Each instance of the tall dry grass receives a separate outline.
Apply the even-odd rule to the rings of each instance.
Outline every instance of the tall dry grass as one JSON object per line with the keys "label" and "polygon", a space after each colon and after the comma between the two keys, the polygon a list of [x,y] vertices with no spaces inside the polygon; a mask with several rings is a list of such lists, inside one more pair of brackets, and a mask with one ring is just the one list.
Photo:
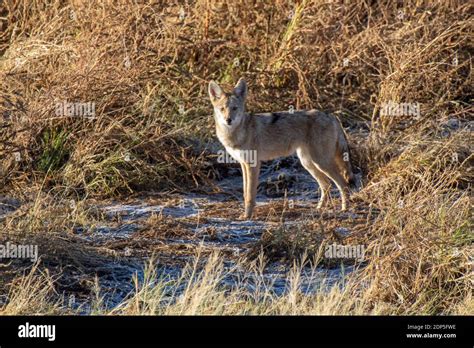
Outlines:
{"label": "tall dry grass", "polygon": [[[363,176],[363,189],[354,196],[354,201],[381,210],[365,235],[352,242],[367,245],[368,264],[361,277],[368,288],[350,295],[364,297],[362,312],[371,313],[377,308],[390,308],[390,313],[472,313],[472,110],[472,4],[467,1],[411,1],[402,4],[390,1],[297,1],[295,5],[282,1],[229,3],[205,1],[186,3],[119,1],[5,1],[0,4],[0,115],[2,122],[0,130],[1,186],[19,196],[28,186],[65,197],[105,197],[148,189],[185,190],[207,187],[220,170],[213,158],[213,122],[206,94],[206,82],[211,78],[230,85],[243,75],[250,82],[249,111],[315,107],[335,112],[349,131],[354,163]],[[96,103],[96,119],[55,116],[55,105],[62,101]],[[382,116],[381,109],[384,103],[420,103],[420,117]],[[196,309],[195,313],[221,313],[223,308],[211,307],[206,311]],[[212,301],[222,300],[227,295],[219,293]],[[241,312],[262,313],[248,308]],[[8,225],[19,230],[20,223]]]}

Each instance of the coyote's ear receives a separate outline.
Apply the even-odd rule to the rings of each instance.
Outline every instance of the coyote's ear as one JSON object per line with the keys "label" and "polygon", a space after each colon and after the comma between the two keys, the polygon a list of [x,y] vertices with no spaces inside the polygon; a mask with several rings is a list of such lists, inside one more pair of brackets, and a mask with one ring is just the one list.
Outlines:
{"label": "coyote's ear", "polygon": [[211,101],[213,102],[221,98],[223,92],[220,86],[214,81],[210,81],[209,83],[208,90]]}
{"label": "coyote's ear", "polygon": [[234,94],[243,99],[245,99],[247,94],[247,85],[245,80],[243,79],[245,78],[240,78],[235,87],[234,88]]}

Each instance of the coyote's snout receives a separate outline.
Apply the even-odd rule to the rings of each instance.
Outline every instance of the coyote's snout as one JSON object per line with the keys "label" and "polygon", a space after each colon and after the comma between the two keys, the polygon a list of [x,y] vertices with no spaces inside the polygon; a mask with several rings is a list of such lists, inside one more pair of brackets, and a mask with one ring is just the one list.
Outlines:
{"label": "coyote's snout", "polygon": [[[347,208],[348,194],[348,184],[353,182],[353,175],[350,163],[348,144],[342,127],[335,117],[316,110],[251,114],[245,112],[245,103],[247,92],[247,86],[244,80],[240,79],[231,93],[225,93],[215,81],[209,82],[209,94],[214,110],[217,136],[228,152],[241,164],[243,176],[243,189],[245,208],[244,218],[251,218],[256,199],[257,188],[261,161],[269,160],[279,157],[292,155],[296,152],[303,166],[317,181],[321,190],[321,197],[317,207],[321,208],[326,202],[330,187],[330,179],[334,182],[341,194],[343,211]],[[254,152],[256,160],[249,162],[249,152]]]}

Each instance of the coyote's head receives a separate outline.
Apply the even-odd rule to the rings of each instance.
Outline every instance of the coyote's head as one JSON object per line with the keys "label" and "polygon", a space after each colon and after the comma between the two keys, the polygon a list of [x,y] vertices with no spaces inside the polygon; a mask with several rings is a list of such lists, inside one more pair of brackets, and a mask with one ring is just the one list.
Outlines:
{"label": "coyote's head", "polygon": [[225,93],[217,83],[213,81],[210,81],[208,90],[209,92],[211,102],[214,108],[215,120],[223,127],[232,130],[241,124],[245,116],[245,101],[247,93],[247,86],[245,80],[241,77],[231,93]]}

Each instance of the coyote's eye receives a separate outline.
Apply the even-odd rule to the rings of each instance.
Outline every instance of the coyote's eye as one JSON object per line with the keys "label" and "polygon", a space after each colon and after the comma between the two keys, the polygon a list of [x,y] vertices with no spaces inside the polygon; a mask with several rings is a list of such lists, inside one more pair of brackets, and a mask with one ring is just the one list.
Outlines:
{"label": "coyote's eye", "polygon": [[225,107],[221,107],[220,110],[222,112],[226,111],[225,110]]}

